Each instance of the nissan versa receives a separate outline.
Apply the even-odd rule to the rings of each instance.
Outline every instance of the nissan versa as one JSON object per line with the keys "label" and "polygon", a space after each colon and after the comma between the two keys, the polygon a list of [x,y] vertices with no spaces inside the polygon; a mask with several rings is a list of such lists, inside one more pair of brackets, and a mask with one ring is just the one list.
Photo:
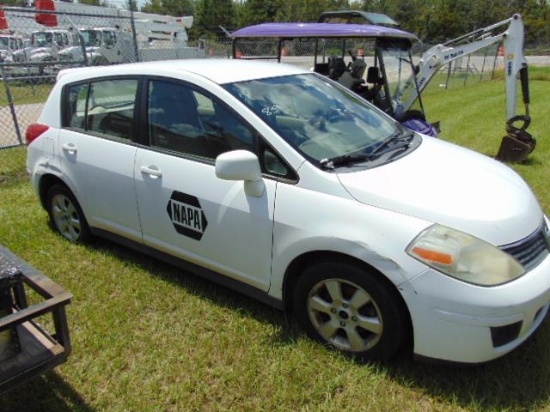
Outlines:
{"label": "nissan versa", "polygon": [[550,296],[549,223],[528,185],[512,169],[487,157],[436,138],[412,132],[337,83],[315,73],[282,64],[236,60],[203,59],[62,70],[37,122],[27,129],[28,154],[27,165],[33,185],[56,230],[70,242],[83,242],[95,235],[108,238],[179,265],[281,309],[292,311],[309,336],[361,359],[388,359],[408,342],[417,358],[469,363],[485,362],[513,350],[535,331],[547,313]]}

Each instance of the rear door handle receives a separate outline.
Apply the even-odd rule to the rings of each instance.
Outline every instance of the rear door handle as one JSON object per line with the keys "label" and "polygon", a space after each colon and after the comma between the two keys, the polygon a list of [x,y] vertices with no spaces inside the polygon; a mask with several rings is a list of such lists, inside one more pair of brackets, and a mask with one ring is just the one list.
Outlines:
{"label": "rear door handle", "polygon": [[77,148],[75,144],[71,143],[67,143],[69,144],[64,144],[61,146],[63,150],[71,154],[75,154],[77,152]]}
{"label": "rear door handle", "polygon": [[141,166],[140,169],[143,174],[145,174],[149,175],[154,178],[158,178],[162,176],[162,172],[155,166]]}

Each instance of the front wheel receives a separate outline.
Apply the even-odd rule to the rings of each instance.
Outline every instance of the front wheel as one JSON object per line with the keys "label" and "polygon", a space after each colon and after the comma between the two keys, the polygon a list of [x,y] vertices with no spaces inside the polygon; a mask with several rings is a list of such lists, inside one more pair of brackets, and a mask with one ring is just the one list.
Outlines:
{"label": "front wheel", "polygon": [[53,228],[60,233],[63,237],[72,242],[79,243],[87,241],[91,238],[91,232],[81,208],[71,191],[65,186],[57,183],[48,190],[46,202],[47,210]]}
{"label": "front wheel", "polygon": [[326,261],[313,264],[305,269],[297,283],[294,296],[294,305],[299,322],[310,337],[362,360],[383,360],[391,358],[401,347],[406,337],[408,317],[401,301],[396,298],[388,286],[374,275],[347,261]]}

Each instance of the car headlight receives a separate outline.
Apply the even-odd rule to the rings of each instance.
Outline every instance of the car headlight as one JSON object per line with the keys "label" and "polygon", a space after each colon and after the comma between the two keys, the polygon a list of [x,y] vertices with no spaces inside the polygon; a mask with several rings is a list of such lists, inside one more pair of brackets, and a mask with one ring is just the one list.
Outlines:
{"label": "car headlight", "polygon": [[437,224],[425,230],[410,243],[406,251],[410,256],[445,274],[460,280],[477,285],[490,286],[506,283],[523,275],[526,271],[513,257],[494,246],[482,240],[462,232]]}
{"label": "car headlight", "polygon": [[549,248],[550,248],[550,229],[546,218],[545,217],[543,228],[543,234],[546,242]]}

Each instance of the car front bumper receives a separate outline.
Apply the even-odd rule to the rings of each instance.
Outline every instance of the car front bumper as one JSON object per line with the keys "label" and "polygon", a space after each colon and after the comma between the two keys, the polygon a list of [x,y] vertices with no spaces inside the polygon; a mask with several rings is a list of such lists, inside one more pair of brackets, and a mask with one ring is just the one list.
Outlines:
{"label": "car front bumper", "polygon": [[546,257],[538,266],[523,276],[506,284],[490,287],[475,286],[457,280],[431,269],[407,283],[400,285],[400,289],[409,308],[414,332],[414,354],[420,358],[428,358],[461,363],[481,363],[497,358],[513,350],[526,340],[540,325],[549,309],[550,297],[550,255]]}

